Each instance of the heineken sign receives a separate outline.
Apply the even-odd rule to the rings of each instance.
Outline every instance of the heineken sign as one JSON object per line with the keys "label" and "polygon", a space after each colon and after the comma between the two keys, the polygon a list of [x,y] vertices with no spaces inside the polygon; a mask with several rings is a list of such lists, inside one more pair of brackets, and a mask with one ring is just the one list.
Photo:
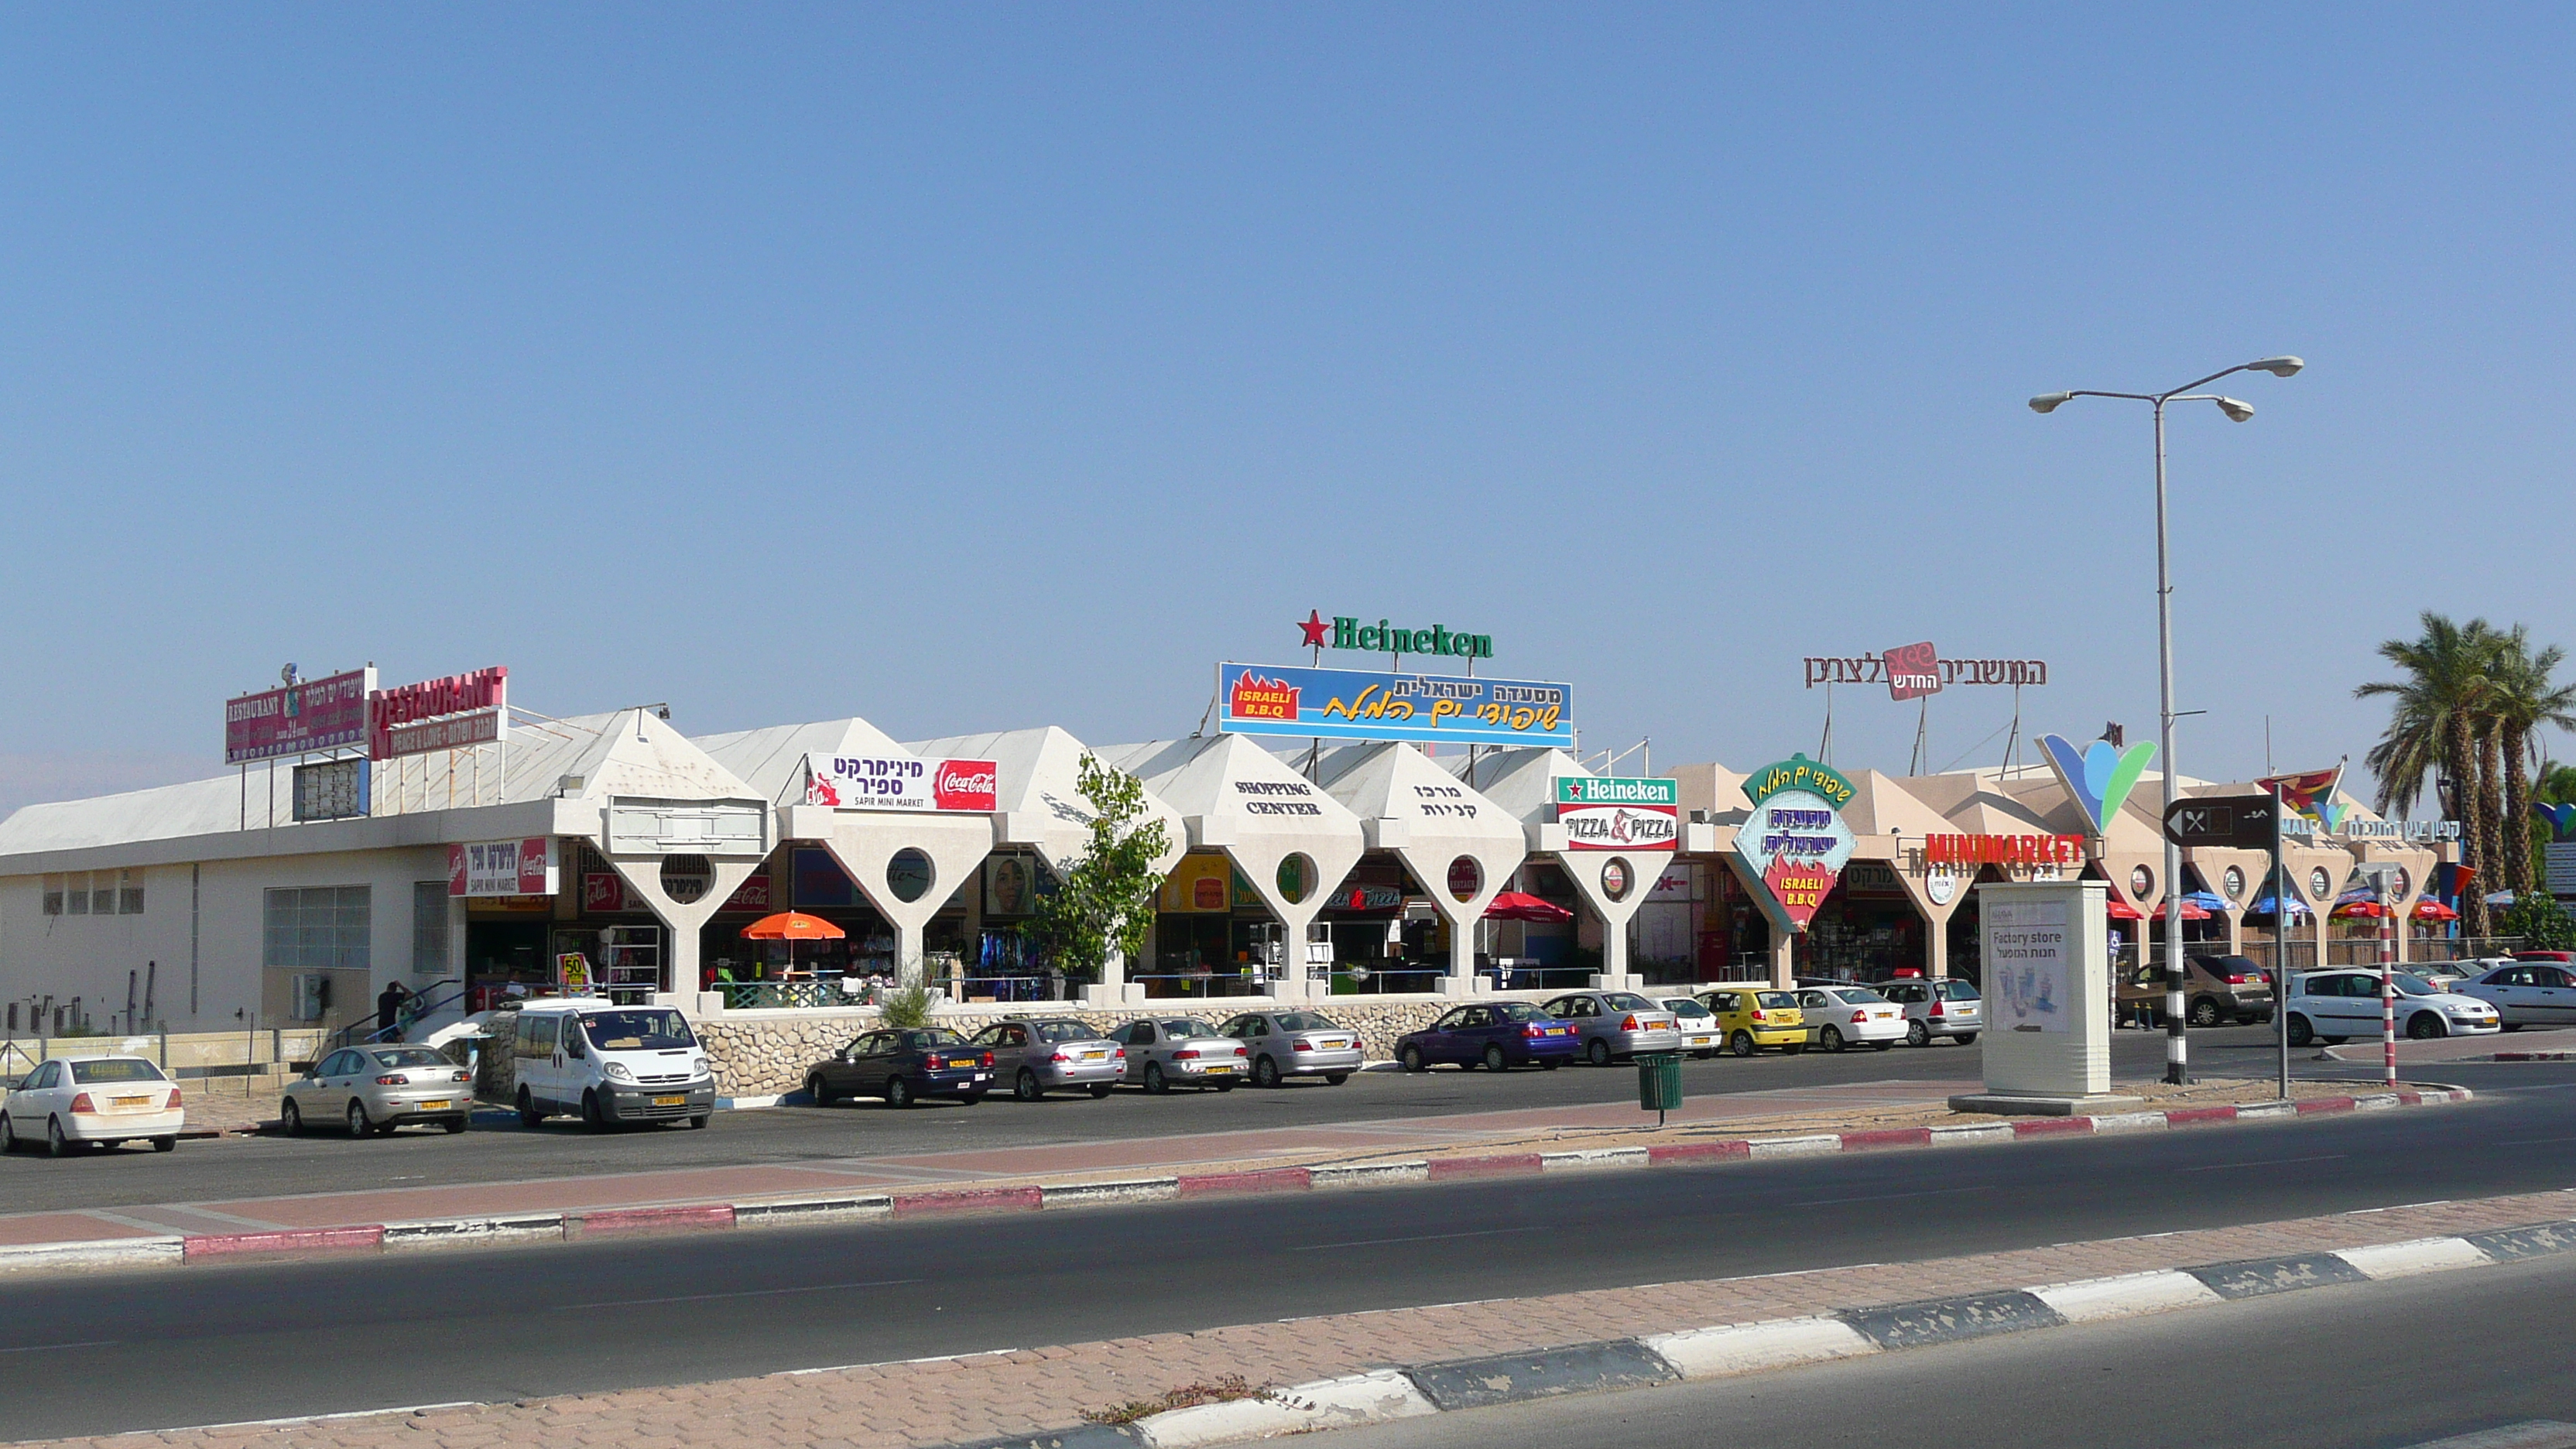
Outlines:
{"label": "heineken sign", "polygon": [[1297,622],[1303,647],[1399,654],[1417,654],[1466,658],[1493,658],[1492,636],[1451,631],[1448,626],[1396,627],[1383,617],[1373,625],[1355,617],[1337,616],[1328,621],[1318,611],[1310,610],[1309,620]]}
{"label": "heineken sign", "polygon": [[1555,779],[1556,820],[1566,831],[1566,850],[1671,851],[1678,845],[1678,783],[1670,778],[1613,778],[1582,776]]}
{"label": "heineken sign", "polygon": [[1737,868],[1776,925],[1792,932],[1803,932],[1832,889],[1858,842],[1839,812],[1856,794],[1852,783],[1830,767],[1797,755],[1747,776],[1742,787],[1753,809],[1736,834]]}

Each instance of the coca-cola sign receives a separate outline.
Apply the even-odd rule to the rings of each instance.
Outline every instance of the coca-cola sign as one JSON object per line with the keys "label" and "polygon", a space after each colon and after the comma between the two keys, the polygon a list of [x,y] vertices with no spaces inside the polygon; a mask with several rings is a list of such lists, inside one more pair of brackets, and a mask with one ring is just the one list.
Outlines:
{"label": "coca-cola sign", "polygon": [[959,759],[924,760],[907,755],[829,755],[816,753],[806,756],[807,782],[805,804],[847,809],[989,812],[998,809],[998,767],[996,761]]}

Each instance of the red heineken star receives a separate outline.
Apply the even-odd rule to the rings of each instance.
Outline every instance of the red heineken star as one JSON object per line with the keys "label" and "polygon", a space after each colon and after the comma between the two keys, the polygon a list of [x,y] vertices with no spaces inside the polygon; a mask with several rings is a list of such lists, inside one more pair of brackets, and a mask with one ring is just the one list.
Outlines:
{"label": "red heineken star", "polygon": [[1329,624],[1321,618],[1319,611],[1310,610],[1310,618],[1297,625],[1303,632],[1303,647],[1321,648],[1325,646]]}

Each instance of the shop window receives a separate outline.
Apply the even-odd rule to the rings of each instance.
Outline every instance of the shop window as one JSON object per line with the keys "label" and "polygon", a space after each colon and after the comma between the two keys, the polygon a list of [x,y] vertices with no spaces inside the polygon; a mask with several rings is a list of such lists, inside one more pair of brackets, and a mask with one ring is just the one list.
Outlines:
{"label": "shop window", "polygon": [[45,875],[42,882],[42,913],[47,916],[59,916],[65,913],[65,896],[64,877],[60,875]]}
{"label": "shop window", "polygon": [[897,900],[908,903],[918,900],[928,892],[933,882],[933,865],[926,853],[916,848],[909,847],[895,853],[889,861],[886,870],[886,885]]}
{"label": "shop window", "polygon": [[122,914],[142,914],[144,910],[145,896],[142,874],[135,870],[118,871],[117,900],[117,913]]}
{"label": "shop window", "polygon": [[448,881],[416,881],[413,886],[412,971],[421,975],[443,975],[448,968],[450,957],[450,898]]}
{"label": "shop window", "polygon": [[263,962],[265,966],[312,970],[371,970],[371,886],[356,885],[269,889],[263,892]]}
{"label": "shop window", "polygon": [[73,873],[70,879],[70,888],[67,894],[67,914],[74,916],[88,916],[91,912],[90,879],[88,873]]}

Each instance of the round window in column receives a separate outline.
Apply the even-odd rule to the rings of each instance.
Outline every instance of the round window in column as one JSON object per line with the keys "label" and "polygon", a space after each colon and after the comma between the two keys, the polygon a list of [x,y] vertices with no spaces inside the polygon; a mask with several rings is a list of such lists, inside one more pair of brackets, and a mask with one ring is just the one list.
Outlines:
{"label": "round window in column", "polygon": [[2245,895],[2246,877],[2241,867],[2231,865],[2226,868],[2222,876],[2222,888],[2229,901],[2241,901]]}
{"label": "round window in column", "polygon": [[701,899],[713,888],[714,869],[711,860],[704,855],[675,855],[666,858],[660,868],[659,878],[663,891],[677,905],[690,905]]}
{"label": "round window in column", "polygon": [[1482,888],[1483,873],[1480,863],[1470,856],[1462,855],[1450,862],[1447,873],[1447,887],[1454,899],[1460,902],[1471,902]]}
{"label": "round window in column", "polygon": [[886,885],[896,900],[908,903],[921,899],[932,887],[934,876],[933,864],[926,853],[917,848],[908,847],[895,853],[889,860],[886,871]]}
{"label": "round window in column", "polygon": [[1632,865],[1625,857],[1615,856],[1603,863],[1599,878],[1604,897],[1614,902],[1623,900],[1634,886],[1635,874]]}
{"label": "round window in column", "polygon": [[2133,869],[2130,882],[2132,896],[2142,901],[2154,892],[2155,881],[2154,872],[2143,864]]}
{"label": "round window in column", "polygon": [[2392,905],[2408,896],[2411,888],[2411,874],[2401,867],[2391,871],[2388,879],[2389,901]]}
{"label": "round window in column", "polygon": [[2325,867],[2320,866],[2313,869],[2309,879],[2311,903],[2323,903],[2331,891],[2333,879]]}
{"label": "round window in column", "polygon": [[1280,862],[1275,877],[1277,888],[1282,900],[1292,905],[1300,903],[1316,888],[1317,867],[1311,858],[1301,852],[1287,857]]}

